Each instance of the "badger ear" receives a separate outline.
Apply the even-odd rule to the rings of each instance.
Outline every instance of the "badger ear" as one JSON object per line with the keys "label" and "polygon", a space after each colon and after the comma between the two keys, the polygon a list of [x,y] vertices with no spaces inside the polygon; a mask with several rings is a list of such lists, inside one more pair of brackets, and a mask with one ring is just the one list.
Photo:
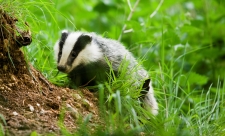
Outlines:
{"label": "badger ear", "polygon": [[150,85],[151,80],[150,79],[146,79],[142,87],[143,90],[145,90],[145,91],[141,91],[141,94],[145,94],[149,91],[150,87],[149,85]]}
{"label": "badger ear", "polygon": [[89,44],[92,40],[92,36],[88,34],[83,34],[77,39],[79,40],[81,45],[85,45]]}
{"label": "badger ear", "polygon": [[69,32],[69,31],[65,29],[61,31],[61,34],[68,34]]}
{"label": "badger ear", "polygon": [[66,37],[69,33],[69,31],[67,30],[62,30],[61,33],[61,37]]}

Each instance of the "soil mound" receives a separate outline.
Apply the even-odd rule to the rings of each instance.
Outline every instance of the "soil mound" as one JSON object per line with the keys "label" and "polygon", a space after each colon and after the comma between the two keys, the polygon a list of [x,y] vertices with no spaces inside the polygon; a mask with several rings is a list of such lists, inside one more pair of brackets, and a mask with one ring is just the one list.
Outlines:
{"label": "soil mound", "polygon": [[0,119],[0,124],[4,125],[5,135],[28,135],[34,130],[42,134],[50,132],[60,134],[60,129],[57,124],[61,113],[64,113],[64,124],[69,130],[74,130],[79,126],[76,126],[76,121],[79,117],[83,117],[89,114],[92,114],[91,122],[97,122],[98,120],[97,98],[87,90],[84,89],[79,91],[66,88],[61,88],[53,85],[36,69],[25,61],[23,52],[20,49],[20,47],[29,45],[32,40],[31,35],[29,31],[21,31],[16,26],[17,19],[9,15],[0,9],[0,113],[5,119],[6,123]]}

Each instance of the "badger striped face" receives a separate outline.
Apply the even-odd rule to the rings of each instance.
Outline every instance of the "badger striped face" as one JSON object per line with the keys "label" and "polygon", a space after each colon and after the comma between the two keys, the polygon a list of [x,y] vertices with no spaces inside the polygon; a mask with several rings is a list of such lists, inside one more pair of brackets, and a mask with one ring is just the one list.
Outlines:
{"label": "badger striped face", "polygon": [[56,62],[57,60],[57,66],[58,70],[62,72],[69,73],[76,67],[82,64],[83,65],[90,63],[95,60],[99,59],[101,56],[100,49],[96,45],[92,43],[92,36],[88,34],[85,34],[81,32],[69,32],[65,30],[63,31],[62,32],[61,37],[56,43],[54,47]]}

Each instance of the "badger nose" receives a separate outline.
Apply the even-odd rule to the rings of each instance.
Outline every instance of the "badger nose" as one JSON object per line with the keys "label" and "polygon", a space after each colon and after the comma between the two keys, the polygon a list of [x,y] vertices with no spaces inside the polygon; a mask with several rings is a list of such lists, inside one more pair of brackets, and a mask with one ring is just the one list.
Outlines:
{"label": "badger nose", "polygon": [[66,66],[59,65],[58,67],[57,65],[57,69],[60,71],[65,72],[66,68]]}

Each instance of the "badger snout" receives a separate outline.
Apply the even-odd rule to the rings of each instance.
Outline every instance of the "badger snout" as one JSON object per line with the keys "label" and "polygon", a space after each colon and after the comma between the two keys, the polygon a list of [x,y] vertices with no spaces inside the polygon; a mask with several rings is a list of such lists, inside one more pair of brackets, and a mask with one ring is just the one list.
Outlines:
{"label": "badger snout", "polygon": [[57,69],[62,72],[66,72],[66,66],[60,65],[59,66],[58,64]]}

